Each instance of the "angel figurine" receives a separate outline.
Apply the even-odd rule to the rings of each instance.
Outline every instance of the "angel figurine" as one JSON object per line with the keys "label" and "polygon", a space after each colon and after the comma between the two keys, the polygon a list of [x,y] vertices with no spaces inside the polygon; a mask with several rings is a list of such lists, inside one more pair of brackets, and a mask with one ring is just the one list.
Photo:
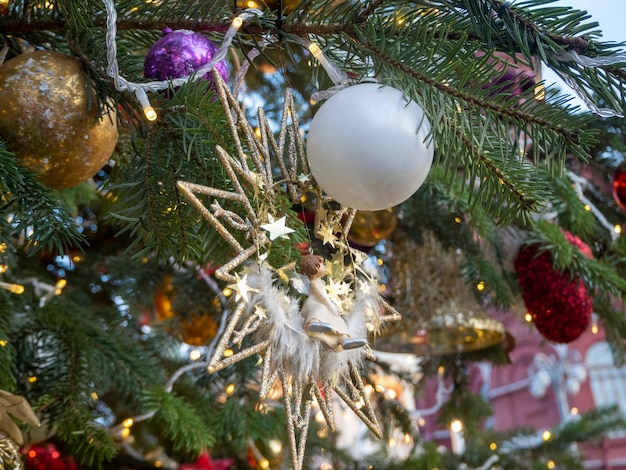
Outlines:
{"label": "angel figurine", "polygon": [[352,338],[346,323],[339,313],[339,309],[328,297],[325,291],[324,282],[320,279],[327,273],[323,257],[315,255],[306,255],[301,258],[300,269],[301,273],[309,278],[310,282],[309,297],[304,301],[301,311],[304,321],[304,328],[307,335],[321,341],[337,352],[344,350],[359,348],[367,344],[366,340],[362,338]]}

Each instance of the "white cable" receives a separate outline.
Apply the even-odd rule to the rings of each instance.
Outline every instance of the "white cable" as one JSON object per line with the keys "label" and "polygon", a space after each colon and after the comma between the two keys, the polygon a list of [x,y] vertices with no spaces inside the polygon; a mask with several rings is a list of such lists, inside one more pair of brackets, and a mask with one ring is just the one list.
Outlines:
{"label": "white cable", "polygon": [[619,234],[615,231],[615,227],[611,224],[597,207],[585,196],[583,192],[588,183],[587,179],[572,172],[567,172],[567,174],[574,184],[574,189],[581,202],[587,207],[589,207],[590,212],[595,216],[599,223],[609,231],[611,238],[614,243],[619,239]]}

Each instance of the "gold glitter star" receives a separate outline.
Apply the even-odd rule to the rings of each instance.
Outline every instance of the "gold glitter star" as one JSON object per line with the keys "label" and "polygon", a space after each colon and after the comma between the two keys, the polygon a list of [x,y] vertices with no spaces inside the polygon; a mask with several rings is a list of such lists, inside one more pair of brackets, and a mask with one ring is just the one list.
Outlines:
{"label": "gold glitter star", "polygon": [[258,289],[252,288],[247,284],[247,280],[248,274],[246,274],[242,277],[239,277],[239,274],[235,273],[235,283],[227,286],[236,293],[236,301],[243,299],[247,304],[249,301],[249,296],[250,292],[258,292]]}
{"label": "gold glitter star", "polygon": [[[227,242],[237,254],[215,272],[217,277],[231,283],[229,287],[237,293],[228,311],[228,321],[209,361],[207,372],[213,373],[256,354],[262,357],[260,397],[263,401],[276,384],[280,385],[286,415],[292,470],[302,470],[312,403],[316,400],[330,429],[335,430],[331,402],[332,392],[336,393],[379,438],[382,434],[364,387],[359,368],[361,360],[374,358],[368,345],[358,350],[338,353],[327,349],[317,339],[308,337],[303,328],[300,313],[302,292],[286,290],[290,280],[299,276],[291,262],[277,268],[270,266],[272,240],[285,237],[294,230],[286,226],[284,214],[276,213],[278,193],[286,195],[295,205],[306,192],[316,196],[315,234],[343,254],[336,259],[346,258],[349,263],[336,266],[338,273],[332,284],[345,305],[352,305],[357,295],[369,313],[358,312],[367,322],[372,315],[378,324],[400,316],[385,302],[384,307],[392,315],[381,315],[383,301],[374,290],[365,300],[356,279],[357,271],[345,237],[356,212],[336,205],[313,182],[305,156],[294,105],[289,90],[286,94],[280,130],[276,138],[262,109],[258,111],[260,138],[257,137],[244,112],[219,75],[213,75],[233,138],[236,155],[232,156],[221,147],[217,147],[216,156],[224,168],[232,190],[225,190],[189,182],[178,181],[177,187],[185,197]],[[281,181],[274,183],[272,164],[280,169]],[[307,360],[298,362],[302,351],[317,361],[317,366]],[[207,208],[199,195],[214,198]]]}
{"label": "gold glitter star", "polygon": [[315,233],[321,237],[324,245],[329,244],[333,248],[338,240],[338,239],[334,234],[332,230],[329,226],[325,225]]}

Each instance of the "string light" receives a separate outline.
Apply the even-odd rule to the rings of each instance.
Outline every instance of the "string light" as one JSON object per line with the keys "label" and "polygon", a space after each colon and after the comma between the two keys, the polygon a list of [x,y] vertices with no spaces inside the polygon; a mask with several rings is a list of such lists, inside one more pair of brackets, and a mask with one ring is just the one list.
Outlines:
{"label": "string light", "polygon": [[531,313],[527,312],[524,316],[525,321],[529,323],[533,321],[532,320],[533,318]]}
{"label": "string light", "polygon": [[126,428],[129,428],[133,426],[134,422],[135,421],[131,418],[127,418],[122,422],[122,426]]}
{"label": "string light", "polygon": [[555,462],[551,460],[547,462],[546,466],[550,469],[554,469],[555,467]]}
{"label": "string light", "polygon": [[483,291],[485,289],[485,285],[484,281],[481,281],[477,284],[476,289],[479,291]]}
{"label": "string light", "polygon": [[191,351],[189,355],[190,360],[195,361],[199,359],[200,359],[201,355],[202,355],[200,351],[201,350],[195,349]]}
{"label": "string light", "polygon": [[542,437],[543,441],[548,441],[551,439],[552,435],[550,431],[548,430],[547,430],[543,432]]}
{"label": "string light", "polygon": [[621,225],[617,224],[614,227],[614,231],[616,234],[620,234],[622,233],[622,229]]}
{"label": "string light", "polygon": [[2,282],[0,280],[0,288],[4,289],[12,293],[17,294],[23,294],[25,289],[23,285],[18,284],[14,284]]}

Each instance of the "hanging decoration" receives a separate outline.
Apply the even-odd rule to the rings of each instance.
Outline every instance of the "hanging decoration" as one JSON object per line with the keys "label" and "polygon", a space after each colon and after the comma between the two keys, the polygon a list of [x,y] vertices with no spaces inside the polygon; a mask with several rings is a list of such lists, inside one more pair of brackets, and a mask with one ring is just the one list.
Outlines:
{"label": "hanging decoration", "polygon": [[308,130],[307,153],[312,173],[320,187],[332,198],[344,206],[355,209],[373,211],[386,209],[397,205],[409,198],[423,183],[431,167],[433,158],[433,145],[430,134],[430,125],[423,111],[418,104],[407,99],[400,90],[374,83],[362,83],[342,89],[325,102],[316,113]]}
{"label": "hanging decoration", "polygon": [[[378,437],[382,435],[377,419],[369,402],[359,370],[362,361],[373,356],[363,337],[369,330],[377,331],[384,323],[398,319],[399,315],[379,296],[376,280],[366,275],[360,266],[367,256],[350,248],[346,239],[355,212],[333,204],[313,182],[305,157],[291,93],[286,94],[280,130],[276,139],[262,109],[258,113],[260,139],[256,136],[244,112],[219,75],[214,73],[218,93],[225,110],[237,153],[234,157],[218,145],[216,154],[229,178],[233,191],[181,181],[177,183],[178,189],[238,254],[215,271],[216,278],[227,281],[234,293],[229,320],[209,362],[208,371],[215,372],[256,354],[264,358],[260,396],[263,401],[275,383],[280,384],[286,415],[291,460],[294,470],[302,469],[312,402],[315,397],[330,429],[335,429],[330,400],[334,391]],[[294,213],[285,209],[287,199],[292,205],[300,201],[304,193],[316,194],[315,235],[334,252],[331,259],[318,263],[328,274],[324,281],[313,282],[314,275],[301,273],[295,262],[299,254],[292,261],[273,256],[273,249],[283,242],[296,241],[307,231]],[[322,312],[312,323],[305,324],[302,312]],[[282,181],[274,182],[271,164],[278,165]],[[245,214],[236,213],[235,209],[243,210]],[[207,195],[211,202],[205,205]]]}
{"label": "hanging decoration", "polygon": [[22,432],[11,416],[16,418],[21,421],[32,426],[40,426],[39,420],[33,411],[29,403],[24,397],[12,394],[0,389],[0,469],[15,470],[19,470],[24,469],[19,446],[24,443]]}
{"label": "hanging decoration", "polygon": [[[163,30],[163,36],[152,46],[145,57],[144,66],[144,77],[160,80],[165,80],[189,76],[209,63],[216,57],[219,47],[212,41],[202,34],[187,30],[179,30],[173,31],[170,27]],[[220,74],[225,81],[229,75],[226,60],[219,60],[212,65]],[[211,71],[207,71],[202,78],[212,82],[212,76]]]}
{"label": "hanging decoration", "polygon": [[[537,330],[548,340],[557,343],[568,343],[578,338],[590,325],[593,308],[593,301],[583,282],[579,277],[560,272],[553,267],[552,258],[549,251],[540,252],[540,247],[536,244],[523,245],[515,261],[515,268],[520,284],[523,300]],[[573,245],[589,258],[593,257],[591,250],[580,238],[566,231],[565,236],[568,242]]]}
{"label": "hanging decoration", "polygon": [[396,212],[393,208],[389,208],[378,211],[357,211],[348,234],[348,239],[350,243],[363,247],[373,247],[381,241],[390,238],[397,226],[397,217]]}
{"label": "hanging decoration", "polygon": [[195,312],[187,312],[182,316],[176,312],[173,306],[176,298],[176,290],[171,278],[167,276],[158,288],[154,299],[154,303],[157,320],[163,323],[172,322],[172,320],[177,319],[177,328],[166,325],[167,330],[174,333],[179,333],[182,341],[193,346],[204,346],[215,337],[218,327],[215,319],[221,312],[220,304],[218,299],[213,299],[213,301],[206,303],[201,313]]}
{"label": "hanging decoration", "polygon": [[479,350],[498,345],[504,345],[505,331],[502,323],[487,314],[478,302],[461,273],[462,253],[445,249],[431,232],[423,233],[423,244],[419,244],[402,231],[398,231],[393,239],[393,256],[389,261],[391,294],[396,308],[404,312],[402,320],[389,328],[388,333],[374,342],[372,348],[389,352],[437,355],[453,354]]}
{"label": "hanging decoration", "polygon": [[42,182],[53,189],[65,189],[85,181],[97,173],[109,159],[117,143],[116,111],[112,108],[107,112],[98,108],[95,90],[81,63],[72,57],[53,51],[38,50],[20,55],[4,63],[0,68],[0,107],[4,110],[0,115],[0,135],[19,162],[38,174]]}

